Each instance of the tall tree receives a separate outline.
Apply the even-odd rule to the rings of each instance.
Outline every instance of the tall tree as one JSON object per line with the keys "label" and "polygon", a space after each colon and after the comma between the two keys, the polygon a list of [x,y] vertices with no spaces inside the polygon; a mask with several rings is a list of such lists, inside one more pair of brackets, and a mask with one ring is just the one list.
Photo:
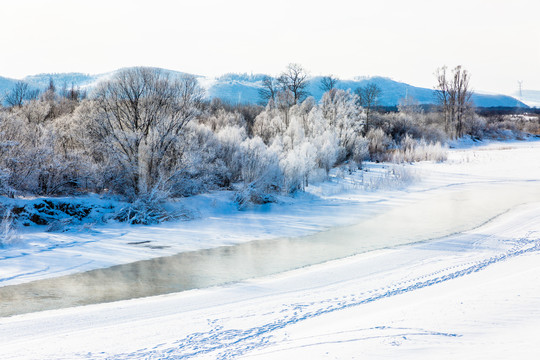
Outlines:
{"label": "tall tree", "polygon": [[307,90],[308,80],[308,75],[305,69],[301,65],[292,63],[288,65],[285,71],[279,76],[278,80],[282,87],[286,91],[290,91],[294,100],[294,103],[298,103],[303,101],[309,94]]}
{"label": "tall tree", "polygon": [[366,118],[366,123],[363,132],[365,136],[369,130],[371,123],[371,119],[374,108],[378,105],[378,100],[382,92],[379,86],[374,83],[368,83],[366,86],[357,88],[355,91],[358,96],[358,104],[365,110]]}
{"label": "tall tree", "polygon": [[463,136],[464,128],[464,123],[467,112],[471,109],[472,105],[471,99],[473,94],[469,87],[470,75],[467,70],[463,69],[459,64],[452,72],[451,76],[448,75],[446,66],[437,69],[435,74],[437,79],[436,91],[435,93],[444,117],[445,129],[449,134],[458,138]]}
{"label": "tall tree", "polygon": [[148,194],[158,182],[161,174],[170,175],[175,169],[166,169],[169,152],[178,140],[186,124],[196,116],[204,93],[194,77],[184,77],[180,79],[172,79],[165,73],[157,69],[140,67],[121,71],[111,80],[100,85],[93,98],[97,110],[94,114],[95,133],[101,138],[103,144],[111,147],[127,176],[133,192],[139,196]]}
{"label": "tall tree", "polygon": [[274,78],[270,76],[265,76],[262,81],[262,86],[259,90],[259,95],[264,103],[265,105],[270,101],[276,101],[276,98],[279,91],[279,85],[278,81]]}
{"label": "tall tree", "polygon": [[17,81],[11,91],[7,93],[5,97],[5,101],[9,106],[16,107],[21,107],[25,101],[32,100],[37,98],[39,94],[39,90],[31,89],[27,82],[21,81]]}
{"label": "tall tree", "polygon": [[319,88],[324,92],[326,92],[331,91],[335,89],[338,81],[338,79],[332,75],[328,75],[321,78],[320,84]]}

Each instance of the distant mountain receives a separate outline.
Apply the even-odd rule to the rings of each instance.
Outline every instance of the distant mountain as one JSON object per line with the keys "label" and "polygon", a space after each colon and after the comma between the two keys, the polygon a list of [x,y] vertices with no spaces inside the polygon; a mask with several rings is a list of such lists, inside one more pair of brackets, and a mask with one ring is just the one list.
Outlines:
{"label": "distant mountain", "polygon": [[64,86],[69,89],[72,85],[84,88],[97,82],[100,76],[98,75],[91,75],[79,73],[62,73],[58,74],[43,74],[28,76],[22,80],[28,83],[34,88],[41,89],[46,89],[49,85],[51,79],[52,79],[57,89],[60,89]]}
{"label": "distant mountain", "polygon": [[17,80],[9,78],[1,77],[0,78],[0,96],[3,96],[6,92],[10,90],[17,81]]}
{"label": "distant mountain", "polygon": [[521,95],[521,97],[519,93],[519,92],[514,93],[513,96],[521,100],[522,102],[531,107],[535,107],[540,108],[540,91],[536,90],[522,90]]}
{"label": "distant mountain", "polygon": [[[340,89],[353,91],[359,87],[363,87],[369,83],[375,83],[382,91],[381,95],[379,99],[379,104],[383,106],[394,106],[399,104],[406,97],[412,98],[419,104],[434,104],[436,101],[434,90],[425,88],[417,87],[404,83],[395,81],[384,77],[372,77],[370,78],[359,78],[352,80],[339,80],[336,87]],[[219,78],[207,88],[209,98],[218,97],[226,101],[233,103],[256,103],[261,100],[258,93],[259,90],[262,86],[262,80],[265,75],[228,74]],[[527,105],[510,96],[504,95],[490,95],[474,93],[472,99],[476,106],[483,107],[527,107]],[[315,77],[310,80],[307,90],[318,102],[321,98],[324,92],[319,88],[321,77]]]}
{"label": "distant mountain", "polygon": [[[208,98],[218,98],[231,103],[260,103],[259,91],[262,87],[262,81],[265,76],[264,74],[226,74],[217,78],[212,78],[195,75],[201,84],[206,90]],[[364,86],[369,83],[374,83],[380,87],[382,91],[379,101],[381,106],[396,106],[407,96],[413,99],[419,104],[435,104],[435,94],[433,89],[417,87],[383,77],[359,78],[352,80],[338,80],[337,88],[354,91],[358,87]],[[43,90],[48,87],[51,78],[59,90],[64,86],[69,89],[72,85],[91,91],[94,86],[101,81],[110,78],[120,69],[109,73],[93,75],[78,73],[65,73],[43,74],[28,76],[21,80],[28,83],[31,87]],[[483,107],[527,107],[527,101],[521,102],[511,96],[479,94],[475,93],[472,98],[476,106]],[[314,77],[309,82],[308,91],[317,101],[321,99],[323,91],[319,88],[321,77]],[[15,83],[20,80],[0,77],[0,96],[12,89]],[[173,77],[179,77],[187,73],[169,70],[163,70]],[[531,91],[532,96],[540,103],[540,92]]]}

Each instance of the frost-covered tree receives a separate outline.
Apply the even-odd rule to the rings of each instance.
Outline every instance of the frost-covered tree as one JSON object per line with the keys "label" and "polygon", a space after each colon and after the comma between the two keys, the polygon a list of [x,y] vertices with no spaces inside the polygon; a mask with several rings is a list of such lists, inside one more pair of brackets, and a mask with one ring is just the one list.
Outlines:
{"label": "frost-covered tree", "polygon": [[335,128],[331,127],[324,117],[320,108],[321,107],[315,107],[310,111],[308,121],[308,127],[307,132],[309,137],[309,141],[313,144],[316,150],[316,163],[317,167],[324,170],[326,176],[328,176],[330,169],[334,167],[341,157],[343,156],[344,150],[339,141]]}
{"label": "frost-covered tree", "polygon": [[281,160],[280,165],[284,173],[284,187],[287,192],[294,192],[297,190],[304,190],[309,183],[310,176],[316,167],[316,150],[313,144],[307,141],[303,141],[293,148],[289,150]]}
{"label": "frost-covered tree", "polygon": [[147,194],[160,181],[160,174],[173,172],[177,169],[165,169],[167,157],[172,151],[187,123],[196,117],[199,111],[203,93],[195,78],[186,76],[179,79],[171,79],[168,74],[157,69],[140,67],[120,71],[110,80],[100,84],[93,97],[94,112],[90,113],[92,130],[94,134],[103,146],[108,146],[125,172],[129,186],[134,195],[141,196]]}
{"label": "frost-covered tree", "polygon": [[212,113],[205,116],[200,116],[199,121],[209,126],[213,132],[218,132],[224,128],[233,126],[242,128],[246,129],[247,127],[246,122],[242,114],[236,111],[232,110],[228,110],[224,108],[217,108]]}
{"label": "frost-covered tree", "polygon": [[381,161],[385,160],[386,152],[392,143],[390,138],[380,127],[375,129],[371,129],[368,132],[366,137],[369,142],[369,153],[372,160],[377,161]]}
{"label": "frost-covered tree", "polygon": [[264,111],[261,112],[255,119],[253,127],[253,132],[254,136],[260,137],[267,145],[271,144],[274,138],[279,135],[283,134],[287,128],[287,123],[285,119],[286,114],[279,109],[269,104]]}
{"label": "frost-covered tree", "polygon": [[83,188],[88,189],[93,187],[95,183],[92,179],[94,169],[90,158],[80,151],[83,147],[78,147],[66,140],[60,133],[74,134],[74,127],[69,116],[62,118],[66,123],[63,129],[57,124],[58,119],[54,119],[45,123],[33,122],[25,116],[25,108],[33,106],[34,100],[13,111],[0,114],[0,167],[9,175],[7,179],[10,188],[23,193],[46,195],[54,195],[75,192]]}
{"label": "frost-covered tree", "polygon": [[[242,158],[242,143],[248,138],[244,128],[237,126],[228,126],[221,129],[221,130],[215,134],[219,142],[218,156],[221,158],[228,170],[227,174],[230,176],[225,180],[228,185],[229,183],[239,181],[242,176],[242,169],[243,165]],[[261,142],[260,138],[258,138]]]}
{"label": "frost-covered tree", "polygon": [[254,185],[261,190],[268,191],[272,188],[279,188],[278,182],[280,178],[279,162],[278,155],[269,146],[268,148],[259,137],[246,139],[242,142],[241,147],[240,159],[242,179],[245,186]]}
{"label": "frost-covered tree", "polygon": [[330,128],[334,129],[339,140],[339,143],[344,151],[339,160],[343,161],[355,155],[355,151],[358,150],[358,145],[361,141],[362,135],[366,125],[366,116],[362,108],[357,106],[358,98],[356,94],[352,94],[348,91],[340,90],[336,90],[333,92],[326,92],[321,100],[321,106],[322,116],[328,121]]}
{"label": "frost-covered tree", "polygon": [[269,147],[258,137],[245,139],[241,145],[240,157],[241,171],[243,184],[236,194],[235,200],[241,209],[250,203],[261,204],[272,201],[272,194],[280,190],[282,186],[283,180],[282,172],[279,163],[279,158],[277,148],[273,146]]}
{"label": "frost-covered tree", "polygon": [[371,126],[371,121],[372,113],[375,107],[378,103],[378,100],[382,92],[379,86],[374,83],[370,83],[355,90],[358,96],[358,102],[360,106],[364,108],[366,116],[366,123],[364,129],[364,136],[368,132]]}
{"label": "frost-covered tree", "polygon": [[189,196],[221,187],[229,186],[231,177],[231,173],[221,153],[222,149],[220,141],[218,137],[208,126],[191,120],[185,127],[183,133],[179,136],[179,140],[174,148],[174,152],[165,158],[166,163],[161,168],[159,173],[162,184],[171,196]]}

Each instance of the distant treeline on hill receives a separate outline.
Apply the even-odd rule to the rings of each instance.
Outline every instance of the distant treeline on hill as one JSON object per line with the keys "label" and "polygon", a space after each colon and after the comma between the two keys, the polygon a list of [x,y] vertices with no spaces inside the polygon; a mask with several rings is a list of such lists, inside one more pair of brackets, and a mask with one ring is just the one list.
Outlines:
{"label": "distant treeline on hill", "polygon": [[[540,115],[540,108],[509,107],[499,106],[497,107],[475,107],[474,109],[476,113],[483,116],[506,115],[518,114],[522,115],[527,114],[533,114]],[[399,106],[378,106],[377,111],[384,113],[400,112]],[[431,104],[424,104],[416,106],[424,112],[432,112],[437,111],[437,105]]]}
{"label": "distant treeline on hill", "polygon": [[501,115],[524,114],[533,114],[540,115],[540,108],[533,108],[511,107],[478,107],[474,110],[480,115],[484,116]]}
{"label": "distant treeline on hill", "polygon": [[[260,91],[264,86],[264,79],[269,78],[276,80],[280,75],[270,76],[263,74],[225,74],[215,79],[207,78],[203,76],[194,76],[205,90],[205,97],[210,100],[217,98],[234,105],[243,104],[257,104],[262,102]],[[375,76],[377,77],[359,77],[347,80],[335,78],[334,88],[353,92],[358,88],[371,84],[377,85],[381,90],[378,100],[379,105],[386,106],[397,106],[405,98],[413,99],[419,104],[437,104],[434,88],[417,87],[385,77]],[[26,77],[22,80],[32,89],[43,91],[47,89],[51,79],[60,91],[64,87],[68,89],[74,88],[91,92],[99,82],[114,77],[117,73],[130,69],[121,69],[109,73],[93,75],[77,73],[41,74]],[[471,99],[477,107],[528,107],[524,103],[510,96],[473,93]],[[312,77],[306,76],[305,93],[312,97],[319,102],[326,90],[321,87],[321,82],[326,76],[316,76]],[[0,98],[14,87],[18,80],[0,77]],[[170,70],[158,69],[172,78],[180,78],[189,74]]]}

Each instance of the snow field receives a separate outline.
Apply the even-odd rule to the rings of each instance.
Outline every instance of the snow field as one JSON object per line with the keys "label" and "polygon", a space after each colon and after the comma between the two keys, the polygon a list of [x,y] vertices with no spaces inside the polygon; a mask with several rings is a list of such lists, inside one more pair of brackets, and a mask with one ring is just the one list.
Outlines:
{"label": "snow field", "polygon": [[[523,329],[531,330],[540,324],[540,271],[539,254],[540,204],[532,204],[520,208],[481,228],[439,240],[377,251],[261,279],[255,279],[232,285],[149,298],[16,316],[0,320],[0,339],[5,358],[79,358],[98,359],[157,358],[162,359],[191,358],[226,359],[244,356],[248,358],[356,358],[382,358],[396,356],[405,358],[462,357],[466,358],[483,357],[487,350],[493,358],[505,358],[518,344],[522,358],[533,358],[538,350]],[[506,336],[505,341],[489,345]]]}

